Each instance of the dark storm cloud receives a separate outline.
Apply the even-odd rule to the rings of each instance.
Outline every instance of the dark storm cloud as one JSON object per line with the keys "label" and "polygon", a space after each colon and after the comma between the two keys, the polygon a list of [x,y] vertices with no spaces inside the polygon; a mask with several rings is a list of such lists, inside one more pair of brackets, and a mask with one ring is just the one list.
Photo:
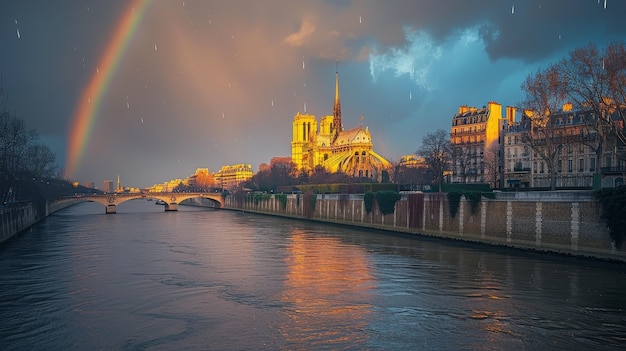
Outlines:
{"label": "dark storm cloud", "polygon": [[[335,0],[317,1],[170,1],[152,0],[113,76],[94,121],[94,133],[85,147],[85,156],[75,177],[80,182],[113,179],[119,173],[125,185],[144,186],[188,175],[201,166],[216,172],[223,164],[250,163],[255,168],[275,156],[290,156],[292,117],[305,109],[319,117],[332,113],[335,65],[339,67],[344,126],[349,129],[360,125],[360,115],[373,134],[375,150],[393,161],[416,150],[424,133],[439,128],[448,129],[451,118],[461,104],[480,106],[492,100],[511,106],[519,99],[520,85],[527,74],[565,56],[571,49],[593,42],[599,45],[626,35],[621,14],[626,13],[626,2],[609,0],[604,10],[604,0],[499,1],[494,0],[364,1]],[[104,49],[130,1],[18,1],[0,3],[0,70],[11,110],[21,116],[51,144],[63,168],[71,119],[82,93],[98,65]]]}

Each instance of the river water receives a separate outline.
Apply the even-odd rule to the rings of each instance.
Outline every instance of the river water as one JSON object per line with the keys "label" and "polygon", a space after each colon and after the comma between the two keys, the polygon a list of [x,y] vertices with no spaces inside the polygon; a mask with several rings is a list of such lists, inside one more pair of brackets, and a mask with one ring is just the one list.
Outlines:
{"label": "river water", "polygon": [[611,350],[626,347],[626,265],[551,256],[414,237],[238,212],[181,206],[178,212],[163,212],[163,207],[146,200],[135,200],[119,205],[117,214],[105,216],[102,204],[83,203],[59,212],[0,246],[0,350],[489,350]]}

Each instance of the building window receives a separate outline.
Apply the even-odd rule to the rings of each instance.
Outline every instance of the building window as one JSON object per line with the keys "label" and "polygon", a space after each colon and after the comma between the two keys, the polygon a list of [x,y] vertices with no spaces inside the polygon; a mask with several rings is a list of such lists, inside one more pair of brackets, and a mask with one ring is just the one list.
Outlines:
{"label": "building window", "polygon": [[596,162],[595,158],[591,158],[590,161],[590,171],[593,172],[595,171],[595,160]]}
{"label": "building window", "polygon": [[558,160],[557,165],[557,167],[556,172],[559,173],[562,171],[562,160]]}
{"label": "building window", "polygon": [[573,170],[573,160],[569,159],[571,160],[568,160],[568,171],[570,174]]}
{"label": "building window", "polygon": [[584,170],[584,159],[579,159],[579,172],[583,172]]}

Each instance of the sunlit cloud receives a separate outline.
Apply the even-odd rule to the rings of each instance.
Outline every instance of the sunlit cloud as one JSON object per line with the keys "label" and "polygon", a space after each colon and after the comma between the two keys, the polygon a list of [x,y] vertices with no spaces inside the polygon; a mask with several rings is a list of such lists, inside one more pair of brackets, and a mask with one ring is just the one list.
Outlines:
{"label": "sunlit cloud", "polygon": [[298,32],[293,33],[286,37],[283,41],[283,43],[294,46],[298,47],[303,45],[308,38],[314,33],[316,28],[313,17],[309,17],[303,19],[301,26]]}

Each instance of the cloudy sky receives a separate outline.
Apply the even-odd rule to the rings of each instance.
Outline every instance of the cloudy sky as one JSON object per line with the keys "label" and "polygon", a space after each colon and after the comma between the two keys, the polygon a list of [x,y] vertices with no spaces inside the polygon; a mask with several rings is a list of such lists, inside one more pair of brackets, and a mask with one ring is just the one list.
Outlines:
{"label": "cloudy sky", "polygon": [[375,150],[391,161],[416,151],[425,133],[448,127],[460,104],[481,107],[491,101],[514,106],[521,100],[520,86],[525,77],[566,56],[570,51],[591,42],[599,46],[626,38],[626,0],[443,0],[370,1],[353,0],[299,1],[277,0],[253,1],[166,0],[140,1],[60,0],[5,0],[0,3],[0,73],[7,103],[0,105],[26,121],[55,152],[59,164],[69,179],[101,185],[103,180],[121,178],[123,185],[141,187],[192,174],[199,167],[215,172],[224,164],[251,163],[255,172],[273,157],[291,155],[291,122],[297,111],[321,116],[332,114],[336,66],[339,72],[343,122],[346,129],[359,126],[361,115],[372,133]]}

